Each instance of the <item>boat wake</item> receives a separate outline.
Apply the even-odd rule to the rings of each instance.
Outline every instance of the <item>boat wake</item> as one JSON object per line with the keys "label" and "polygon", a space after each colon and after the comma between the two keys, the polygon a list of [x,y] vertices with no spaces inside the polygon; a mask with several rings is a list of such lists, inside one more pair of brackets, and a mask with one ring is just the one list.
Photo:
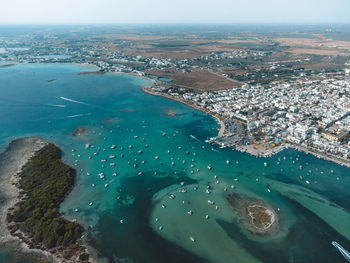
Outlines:
{"label": "boat wake", "polygon": [[82,114],[72,115],[64,117],[65,118],[73,118],[80,117],[89,116],[93,114],[91,113],[85,113],[87,114]]}
{"label": "boat wake", "polygon": [[60,99],[71,102],[75,103],[82,104],[86,105],[86,103],[75,100],[69,98],[63,97],[61,95]]}
{"label": "boat wake", "polygon": [[335,241],[331,241],[333,242],[331,243],[334,247],[338,249],[339,251],[348,262],[350,262],[350,253],[346,250],[339,244]]}
{"label": "boat wake", "polygon": [[54,104],[44,104],[47,106],[57,107],[64,108],[66,107],[66,105],[62,105],[56,104],[58,105]]}
{"label": "boat wake", "polygon": [[200,140],[193,135],[191,133],[190,137],[195,140],[199,142],[202,142]]}

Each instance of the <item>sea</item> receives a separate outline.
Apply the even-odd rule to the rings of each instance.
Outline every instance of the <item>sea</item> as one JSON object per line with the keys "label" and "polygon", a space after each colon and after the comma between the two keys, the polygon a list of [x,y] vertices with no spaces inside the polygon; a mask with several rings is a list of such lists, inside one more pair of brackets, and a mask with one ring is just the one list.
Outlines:
{"label": "sea", "polygon": [[[17,64],[13,66],[0,68],[0,147],[3,152],[8,143],[15,138],[30,136],[40,136],[54,143],[63,150],[63,161],[77,169],[75,186],[60,207],[62,215],[83,225],[85,229],[83,240],[91,249],[93,257],[99,262],[133,262],[141,263],[186,262],[279,263],[283,262],[298,263],[322,262],[342,263],[347,261],[330,242],[335,241],[350,251],[350,169],[299,151],[287,149],[269,158],[258,158],[228,148],[222,149],[204,141],[218,134],[219,124],[209,115],[177,102],[142,92],[141,87],[151,85],[150,80],[118,73],[96,74],[78,74],[96,70],[87,66],[60,64]],[[244,200],[256,200],[271,207],[277,216],[276,228],[266,234],[259,234],[247,228],[246,218],[226,200],[228,196],[238,196]],[[17,254],[15,244],[0,246],[0,262],[13,263],[35,263],[35,259]],[[73,134],[78,129],[81,135]]]}

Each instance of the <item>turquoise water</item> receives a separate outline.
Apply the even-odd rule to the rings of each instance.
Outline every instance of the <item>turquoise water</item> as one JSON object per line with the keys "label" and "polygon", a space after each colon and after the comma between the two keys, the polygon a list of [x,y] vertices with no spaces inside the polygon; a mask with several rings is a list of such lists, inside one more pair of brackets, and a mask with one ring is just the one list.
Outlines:
{"label": "turquoise water", "polygon": [[[98,251],[102,258],[116,263],[120,259],[136,262],[344,262],[344,258],[330,243],[334,240],[350,251],[350,169],[292,150],[286,150],[268,159],[259,159],[228,149],[223,149],[204,143],[205,139],[217,134],[218,125],[212,117],[176,102],[142,93],[140,86],[148,84],[145,80],[120,74],[88,75],[77,75],[81,72],[94,69],[70,65],[18,65],[0,69],[0,145],[4,145],[15,137],[34,135],[41,136],[54,142],[64,150],[64,161],[76,168],[78,172],[76,186],[61,206],[61,211],[67,218],[75,219],[87,229],[84,240]],[[275,209],[279,222],[278,229],[267,235],[258,235],[250,232],[245,228],[240,215],[227,203],[226,196],[233,193],[265,202]],[[74,129],[84,126],[85,132],[80,136],[73,136]],[[176,113],[175,117],[166,116],[169,108]],[[211,190],[210,194],[205,193],[208,185]],[[215,201],[215,205],[208,204],[207,200]],[[191,217],[186,213],[190,210],[194,211]],[[178,192],[186,187],[187,193]],[[14,259],[5,262],[21,262]],[[173,194],[176,198],[170,199],[169,194]],[[190,237],[194,237],[196,242],[191,242]],[[0,257],[5,254],[0,249]],[[52,82],[46,82],[51,79],[58,79]]]}

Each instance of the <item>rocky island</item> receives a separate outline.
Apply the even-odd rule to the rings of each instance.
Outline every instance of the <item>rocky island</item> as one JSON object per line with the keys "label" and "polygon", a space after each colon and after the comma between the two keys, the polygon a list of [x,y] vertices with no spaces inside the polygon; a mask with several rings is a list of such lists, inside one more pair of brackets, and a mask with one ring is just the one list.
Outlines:
{"label": "rocky island", "polygon": [[240,216],[242,220],[244,226],[251,232],[255,234],[266,234],[270,233],[273,229],[277,229],[278,225],[278,218],[276,213],[274,209],[270,205],[260,200],[244,197],[237,194],[233,194],[227,197],[229,202],[235,210]]}
{"label": "rocky island", "polygon": [[[81,240],[83,229],[80,225],[63,218],[59,211],[59,206],[71,189],[74,184],[75,170],[61,161],[61,150],[53,144],[44,141],[38,138],[26,138],[17,140],[11,143],[6,151],[2,155],[1,161],[3,169],[5,161],[12,162],[10,157],[22,153],[24,148],[28,150],[27,158],[27,162],[21,164],[21,170],[14,173],[10,179],[11,184],[16,187],[17,196],[13,195],[13,201],[9,203],[6,218],[4,215],[6,209],[2,210],[3,222],[6,224],[9,238],[3,241],[17,240],[22,241],[23,252],[27,252],[49,259],[49,262],[89,262],[89,257]],[[31,143],[36,145],[36,147],[30,147]],[[30,150],[33,150],[30,155]]]}

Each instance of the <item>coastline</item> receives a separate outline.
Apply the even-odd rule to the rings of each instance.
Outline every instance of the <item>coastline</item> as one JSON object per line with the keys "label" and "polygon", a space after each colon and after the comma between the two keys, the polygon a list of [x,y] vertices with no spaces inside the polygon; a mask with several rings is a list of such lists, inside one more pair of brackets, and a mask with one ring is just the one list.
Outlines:
{"label": "coastline", "polygon": [[52,258],[50,258],[50,254],[45,251],[34,249],[29,249],[29,246],[18,238],[12,235],[8,229],[6,217],[8,210],[16,205],[20,200],[19,195],[20,189],[15,185],[18,183],[19,179],[18,175],[22,168],[33,155],[39,150],[49,143],[39,137],[29,137],[27,138],[15,139],[8,144],[4,151],[0,153],[0,170],[2,171],[0,175],[0,191],[1,195],[0,212],[0,218],[1,222],[0,227],[0,244],[5,245],[8,243],[16,243],[17,251],[20,253],[33,255],[41,259],[51,260],[53,262],[57,262]]}
{"label": "coastline", "polygon": [[162,94],[155,92],[151,91],[148,87],[142,87],[141,90],[146,93],[154,96],[158,96],[166,98],[171,100],[176,101],[183,104],[191,107],[195,109],[210,115],[211,116],[217,121],[220,126],[217,137],[218,135],[219,137],[224,135],[226,128],[224,123],[218,116],[214,115],[210,112],[197,106],[192,103],[190,103],[187,101],[181,99],[175,98],[171,96],[166,94]]}
{"label": "coastline", "polygon": [[[7,244],[12,244],[16,247],[15,252],[26,255],[33,256],[39,260],[45,262],[59,263],[80,262],[77,254],[70,259],[65,259],[65,248],[58,247],[53,249],[48,249],[38,246],[33,247],[33,245],[25,233],[19,230],[14,234],[7,219],[9,211],[13,211],[17,204],[21,201],[22,191],[18,186],[20,179],[19,175],[24,167],[35,154],[50,144],[46,140],[36,137],[26,137],[24,138],[16,139],[10,142],[3,152],[0,153],[0,169],[2,172],[0,175],[0,191],[1,195],[0,204],[0,218],[1,222],[0,229],[0,244],[4,246]],[[75,251],[82,250],[87,252],[87,248],[78,240],[77,244],[82,248]]]}
{"label": "coastline", "polygon": [[[252,145],[245,146],[233,147],[232,148],[238,151],[246,153],[256,157],[268,158],[290,147],[296,150],[301,151],[307,154],[311,154],[318,158],[321,158],[328,161],[331,161],[340,165],[345,166],[350,168],[350,161],[320,152],[316,152],[312,150],[302,146],[288,143],[282,143],[281,145],[276,147],[272,149],[265,149],[261,151],[256,151],[252,149]],[[224,123],[219,117],[214,114],[191,103],[182,99],[176,98],[170,95],[156,92],[154,92],[147,87],[142,87],[141,90],[146,93],[155,96],[160,96],[172,100],[176,101],[191,107],[202,112],[206,113],[215,118],[220,126],[219,132],[217,137],[221,137],[225,134],[226,128]]]}

